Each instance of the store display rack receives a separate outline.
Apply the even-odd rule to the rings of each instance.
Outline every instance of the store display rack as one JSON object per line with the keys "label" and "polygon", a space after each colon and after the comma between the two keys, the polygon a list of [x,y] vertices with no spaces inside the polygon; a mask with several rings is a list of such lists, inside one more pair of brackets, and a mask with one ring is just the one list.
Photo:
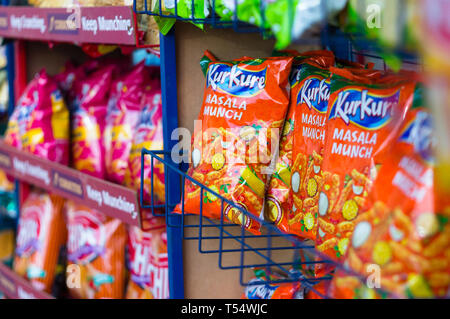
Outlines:
{"label": "store display rack", "polygon": [[[151,157],[152,167],[150,176],[141,176],[141,192],[145,178],[150,178],[153,186],[153,165],[158,161],[163,163],[165,170],[166,196],[164,205],[156,205],[152,194],[150,203],[141,202],[142,207],[150,210],[155,215],[159,215],[156,210],[164,207],[168,234],[169,272],[171,298],[183,298],[184,286],[183,287],[182,240],[198,241],[198,252],[205,254],[217,254],[219,269],[239,269],[239,283],[244,286],[268,283],[297,282],[322,297],[327,297],[314,288],[315,284],[331,278],[327,276],[317,278],[307,272],[317,263],[332,264],[364,282],[365,279],[343,265],[335,263],[315,250],[314,245],[304,242],[295,236],[283,233],[274,225],[253,215],[192,178],[186,174],[187,164],[176,164],[169,158],[176,141],[170,140],[172,130],[178,127],[177,117],[173,115],[178,113],[176,95],[169,92],[176,92],[175,38],[173,30],[161,38],[161,73],[163,106],[164,150],[158,151],[142,150],[142,164],[146,155]],[[373,62],[377,68],[388,69],[378,44],[358,34],[348,34],[337,28],[329,26],[323,20],[321,31],[316,40],[325,48],[333,51],[338,59],[361,62]],[[162,9],[161,1],[157,2],[160,8],[150,8],[145,0],[143,3],[135,0],[133,8],[137,13],[175,19],[180,21],[203,24],[215,28],[230,28],[237,32],[259,32],[266,38],[267,30],[239,22],[236,10],[231,20],[225,21],[218,18],[215,8],[216,0],[211,2],[210,16],[204,19],[196,18],[194,0],[191,7],[191,18],[181,17],[178,13],[177,1],[170,11]],[[207,191],[220,199],[222,212],[225,204],[230,205],[243,213],[247,218],[251,218],[261,223],[263,231],[262,235],[256,236],[246,232],[243,227],[225,222],[222,213],[221,220],[212,220],[206,217],[202,209],[202,200]],[[191,218],[184,210],[183,202],[185,194],[184,186],[187,179],[201,188],[199,216]],[[249,282],[244,275],[244,269],[255,268],[264,268],[270,271],[281,272],[286,279],[265,282],[255,281]],[[420,63],[415,53],[402,48],[396,48],[390,51],[400,58],[404,64],[412,68],[420,68]],[[260,257],[261,263],[256,264],[247,262],[246,255],[251,253]],[[234,249],[224,249],[224,241],[233,240],[238,247]],[[267,239],[266,245],[255,245],[251,240],[256,237]],[[285,238],[285,245],[274,245],[274,238]],[[171,213],[179,202],[181,207],[181,214]],[[300,39],[295,43],[304,43],[305,39]],[[324,6],[326,2],[322,1],[322,10],[326,10]],[[379,290],[383,295],[390,293]],[[230,254],[234,258],[225,258]],[[282,251],[281,257],[276,253]],[[235,8],[239,8],[234,0]],[[216,228],[216,232],[208,231]],[[292,5],[292,1],[287,1]]]}

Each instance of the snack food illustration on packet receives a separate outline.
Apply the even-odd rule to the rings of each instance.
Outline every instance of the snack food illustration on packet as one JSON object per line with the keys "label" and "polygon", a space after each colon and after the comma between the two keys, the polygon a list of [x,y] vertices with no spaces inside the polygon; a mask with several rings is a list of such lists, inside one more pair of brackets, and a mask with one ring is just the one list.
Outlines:
{"label": "snack food illustration on packet", "polygon": [[389,159],[384,163],[376,180],[370,197],[371,204],[368,210],[357,219],[345,259],[345,265],[365,278],[369,275],[370,267],[376,265],[379,269],[381,290],[372,289],[356,278],[348,275],[344,269],[337,271],[330,287],[330,291],[336,298],[387,298],[387,291],[395,297],[406,298],[432,298],[447,297],[450,285],[450,269],[448,265],[448,256],[450,256],[450,235],[449,210],[438,206],[434,181],[435,162],[434,151],[436,144],[433,125],[433,119],[429,108],[423,107],[420,97],[416,97],[413,108],[408,113],[391,151]]}
{"label": "snack food illustration on packet", "polygon": [[291,174],[293,169],[292,156],[295,130],[297,126],[295,116],[300,111],[297,105],[299,98],[304,92],[302,89],[303,85],[301,80],[304,70],[304,66],[312,64],[326,68],[334,64],[334,54],[330,51],[311,51],[302,53],[286,51],[283,51],[279,54],[291,54],[295,56],[290,78],[290,84],[291,88],[289,109],[286,117],[281,136],[278,156],[276,160],[275,171],[272,176],[266,194],[264,216],[265,220],[275,223],[279,229],[287,233],[289,232],[289,221],[291,218],[291,205],[289,205],[289,196],[291,185]]}
{"label": "snack food illustration on packet", "polygon": [[[203,103],[199,116],[200,124],[195,128],[191,156],[192,162],[187,174],[236,205],[230,205],[222,202],[215,194],[205,190],[190,181],[185,182],[184,212],[198,214],[202,211],[204,216],[220,220],[222,213],[226,220],[242,225],[248,230],[254,233],[259,233],[260,223],[240,210],[246,210],[256,217],[261,215],[266,187],[270,175],[266,173],[278,145],[279,135],[285,120],[289,101],[289,75],[293,57],[272,57],[263,59],[245,57],[230,61],[213,61],[209,63]],[[181,213],[181,203],[176,207],[175,212]]]}
{"label": "snack food illustration on packet", "polygon": [[72,297],[86,299],[101,299],[106,298],[119,299],[123,297],[125,285],[125,248],[127,235],[125,226],[120,220],[108,217],[101,213],[87,207],[68,201],[65,208],[67,216],[68,240],[67,250],[68,252],[68,261],[67,270],[68,276],[73,273],[78,273],[81,277],[78,288],[77,285],[69,286],[69,292]]}
{"label": "snack food illustration on packet", "polygon": [[[331,68],[332,73],[331,82],[331,90],[327,115],[327,135],[322,164],[321,186],[318,192],[318,225],[316,239],[316,249],[335,260],[340,260],[345,253],[355,226],[354,221],[364,210],[368,195],[381,164],[382,164],[404,118],[406,111],[410,109],[412,102],[415,84],[413,73],[389,74],[382,75],[379,71],[347,68],[345,69]],[[318,271],[322,271],[322,265],[317,266]]]}
{"label": "snack food illustration on packet", "polygon": [[50,294],[57,270],[57,265],[61,247],[66,243],[67,236],[67,232],[64,220],[63,211],[64,199],[55,195],[50,195],[37,190],[32,190],[23,204],[21,208],[17,237],[14,264],[13,268],[15,272],[29,280],[35,288]]}

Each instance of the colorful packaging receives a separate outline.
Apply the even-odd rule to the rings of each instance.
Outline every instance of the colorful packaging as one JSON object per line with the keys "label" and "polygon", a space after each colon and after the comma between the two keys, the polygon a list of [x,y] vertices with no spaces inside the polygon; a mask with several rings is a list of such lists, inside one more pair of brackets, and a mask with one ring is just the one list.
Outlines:
{"label": "colorful packaging", "polygon": [[263,269],[254,269],[255,277],[250,280],[241,299],[303,299],[304,295],[304,289],[301,289],[301,284],[298,282],[291,282],[277,283],[277,281],[286,281],[287,278],[278,274],[272,273],[268,273]]}
{"label": "colorful packaging", "polygon": [[[264,7],[264,17],[267,25],[270,29],[275,37],[276,40],[275,49],[284,49],[293,41],[300,38],[306,32],[320,25],[329,19],[331,19],[335,16],[345,7],[347,0],[262,0]],[[259,2],[255,1],[249,1],[255,3],[259,7]],[[259,26],[262,24],[256,24]]]}
{"label": "colorful packaging", "polygon": [[112,80],[113,73],[115,66],[109,65],[93,73],[75,85],[76,97],[74,104],[74,110],[72,126],[73,131],[72,136],[72,144],[73,164],[76,169],[87,174],[100,178],[104,178],[105,174],[104,145],[102,136],[105,125],[109,92]]}
{"label": "colorful packaging", "polygon": [[411,107],[415,85],[413,73],[398,75],[390,74],[382,76],[379,72],[361,69],[344,69],[332,68],[331,89],[327,114],[328,123],[326,127],[327,135],[321,169],[317,185],[318,201],[317,213],[318,221],[318,228],[316,240],[317,250],[327,255],[332,259],[337,261],[341,260],[345,252],[355,225],[355,218],[362,212],[374,180],[401,125],[407,110]]}
{"label": "colorful packaging", "polygon": [[120,220],[111,218],[87,207],[68,201],[66,205],[68,236],[68,255],[67,282],[69,290],[71,296],[84,299],[101,299],[106,298],[119,299],[123,297],[125,276],[125,247],[127,234],[125,226]]}
{"label": "colorful packaging", "polygon": [[[209,0],[197,0],[179,1],[173,2],[156,0],[152,2],[151,8],[141,8],[145,10],[150,10],[158,15],[163,15],[170,16],[187,19],[199,19],[201,23],[195,23],[195,21],[192,22],[193,24],[202,29],[203,29],[204,25],[203,21],[201,21],[209,16]],[[175,19],[162,18],[158,16],[155,16],[155,21],[156,21],[161,32],[165,35],[171,28],[175,22]]]}
{"label": "colorful packaging", "polygon": [[120,86],[120,90],[113,99],[117,99],[117,102],[108,105],[109,107],[104,134],[105,148],[105,161],[107,177],[110,181],[120,184],[124,184],[125,173],[127,169],[135,128],[137,124],[142,107],[142,97],[144,92],[144,88],[149,77],[146,67],[143,61],[134,68],[125,78],[120,84],[115,84]]}
{"label": "colorful packaging", "polygon": [[57,270],[58,257],[63,246],[66,242],[67,237],[67,233],[62,209],[64,204],[64,199],[55,195],[51,195],[33,189],[30,193],[22,206],[19,221],[16,245],[14,264],[13,268],[16,273],[28,279],[35,288],[50,293]]}
{"label": "colorful packaging", "polygon": [[[203,104],[195,131],[191,155],[192,161],[188,174],[218,194],[233,202],[239,207],[255,216],[259,217],[262,211],[266,186],[270,172],[270,163],[277,150],[280,132],[286,116],[289,100],[289,75],[293,57],[274,57],[262,59],[243,57],[243,58],[226,62],[210,62],[208,70]],[[259,233],[260,223],[235,207],[225,203],[222,208],[221,201],[217,196],[207,191],[202,192],[200,187],[186,180],[185,191],[184,212],[198,214],[202,211],[203,216],[220,219],[222,212],[230,222],[240,224],[253,233]],[[181,203],[174,210],[181,213]]]}
{"label": "colorful packaging", "polygon": [[215,0],[213,5],[215,9],[216,14],[220,17],[222,21],[228,21],[228,22],[236,20],[248,23],[257,26],[262,26],[262,21],[263,21],[259,2],[251,0],[245,0],[237,2],[235,1],[219,0]]}
{"label": "colorful packaging", "polygon": [[[296,55],[292,69],[290,79],[290,83],[291,89],[289,110],[284,125],[280,142],[279,154],[276,163],[275,172],[272,176],[266,195],[264,216],[267,221],[274,222],[281,231],[289,232],[289,226],[288,222],[293,217],[288,215],[290,214],[292,205],[289,204],[289,197],[291,182],[291,173],[293,169],[292,162],[292,155],[295,131],[295,118],[299,110],[298,104],[301,99],[302,89],[304,80],[300,80],[304,77],[304,72],[309,72],[307,66],[316,65],[318,69],[321,65],[325,68],[332,66],[334,63],[334,56],[332,52],[328,51],[312,51]],[[308,84],[312,88],[315,84]],[[328,71],[322,70],[322,73]]]}
{"label": "colorful packaging", "polygon": [[[448,264],[450,253],[450,211],[440,210],[436,205],[434,178],[434,149],[436,145],[432,117],[429,109],[422,106],[421,99],[419,96],[415,101],[413,108],[407,115],[388,159],[383,165],[375,182],[371,196],[371,204],[369,209],[357,219],[345,260],[346,266],[363,277],[374,277],[375,270],[378,275],[377,281],[368,279],[365,285],[356,278],[349,276],[344,270],[338,271],[332,283],[330,293],[338,298],[381,298],[386,297],[386,291],[400,298],[436,298],[449,297],[450,279],[450,268]],[[385,291],[378,291],[372,288],[380,288]],[[378,287],[373,284],[378,283]]]}
{"label": "colorful packaging", "polygon": [[55,81],[58,85],[68,105],[70,105],[73,103],[74,95],[74,90],[73,90],[75,82],[80,80],[85,77],[85,73],[83,67],[77,67],[70,61],[66,63],[62,72],[54,76]]}
{"label": "colorful packaging", "polygon": [[141,184],[141,169],[144,170],[143,199],[143,203],[151,203],[151,193],[153,188],[154,198],[155,204],[163,203],[165,199],[164,166],[162,162],[153,160],[153,185],[151,180],[152,166],[152,159],[149,155],[144,157],[144,166],[141,168],[141,153],[142,149],[155,150],[163,150],[162,107],[160,85],[159,81],[154,81],[144,89],[144,94],[142,99],[143,107],[133,135],[133,139],[125,179],[125,184],[137,190],[140,190]]}
{"label": "colorful packaging", "polygon": [[127,299],[165,299],[169,298],[168,265],[166,225],[163,218],[152,218],[152,229],[145,232],[136,227],[129,228],[128,246],[128,266],[130,274],[126,296]]}
{"label": "colorful packaging", "polygon": [[69,155],[69,113],[60,90],[53,78],[52,79],[43,69],[27,86],[16,107],[11,117],[5,136],[6,143],[54,162],[68,165]]}

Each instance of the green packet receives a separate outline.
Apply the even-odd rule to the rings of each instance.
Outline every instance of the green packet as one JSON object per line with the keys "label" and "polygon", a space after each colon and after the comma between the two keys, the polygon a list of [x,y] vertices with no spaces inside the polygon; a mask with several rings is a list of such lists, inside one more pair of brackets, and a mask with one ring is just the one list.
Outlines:
{"label": "green packet", "polygon": [[324,21],[332,18],[344,9],[348,0],[262,0],[264,3],[264,13],[265,19],[276,39],[275,50],[281,50],[285,48],[294,41],[302,37],[305,32],[313,27],[318,26]]}
{"label": "green packet", "polygon": [[[175,0],[161,0],[161,8],[160,5],[160,0],[152,1],[151,12],[158,14],[170,15],[185,19],[200,19],[202,20],[208,17],[210,12],[209,0],[176,0],[176,7],[175,4]],[[155,20],[161,33],[165,36],[170,31],[176,20],[176,18],[174,18],[155,16]],[[201,29],[205,28],[204,27],[203,23],[198,23],[190,22],[192,23]]]}
{"label": "green packet", "polygon": [[417,35],[419,23],[417,21],[417,15],[418,5],[416,0],[395,1],[389,0],[349,0],[346,23],[344,27],[345,31],[352,33],[360,33],[362,29],[364,35],[370,39],[375,40],[382,46],[388,48],[397,48],[402,47],[408,49],[413,49],[417,47]]}

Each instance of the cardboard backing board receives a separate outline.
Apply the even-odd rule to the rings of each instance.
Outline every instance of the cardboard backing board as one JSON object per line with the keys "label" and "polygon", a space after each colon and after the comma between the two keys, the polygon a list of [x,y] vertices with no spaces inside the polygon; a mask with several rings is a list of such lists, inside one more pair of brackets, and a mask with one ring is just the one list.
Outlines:
{"label": "cardboard backing board", "polygon": [[[198,116],[202,103],[205,82],[205,78],[200,68],[199,63],[204,51],[208,49],[219,59],[223,60],[238,58],[245,55],[259,57],[266,57],[271,55],[274,45],[274,40],[263,40],[261,35],[256,33],[237,33],[230,29],[212,29],[205,26],[205,32],[188,23],[177,23],[175,26],[176,42],[178,106],[178,121],[179,125],[193,131],[194,121]],[[241,298],[244,288],[239,282],[240,269],[226,270],[220,269],[218,263],[218,254],[203,254],[199,252],[198,240],[184,241],[185,298]],[[235,253],[223,254],[224,265],[238,265],[240,255]],[[292,251],[279,251],[272,256],[277,262],[288,260],[292,261]],[[255,254],[250,252],[245,255],[245,264],[254,264],[267,262]],[[234,239],[224,241],[223,249],[234,249],[241,247]],[[204,249],[218,249],[218,240],[212,240],[202,243]],[[262,247],[267,246],[267,239],[260,238],[252,241],[251,247]],[[274,238],[272,242],[273,247],[289,245],[286,239],[280,238]],[[305,51],[319,48],[312,46],[293,46],[289,48]],[[248,268],[244,273],[244,282],[248,281],[252,271]],[[211,236],[218,236],[219,232],[215,227],[208,232]]]}

